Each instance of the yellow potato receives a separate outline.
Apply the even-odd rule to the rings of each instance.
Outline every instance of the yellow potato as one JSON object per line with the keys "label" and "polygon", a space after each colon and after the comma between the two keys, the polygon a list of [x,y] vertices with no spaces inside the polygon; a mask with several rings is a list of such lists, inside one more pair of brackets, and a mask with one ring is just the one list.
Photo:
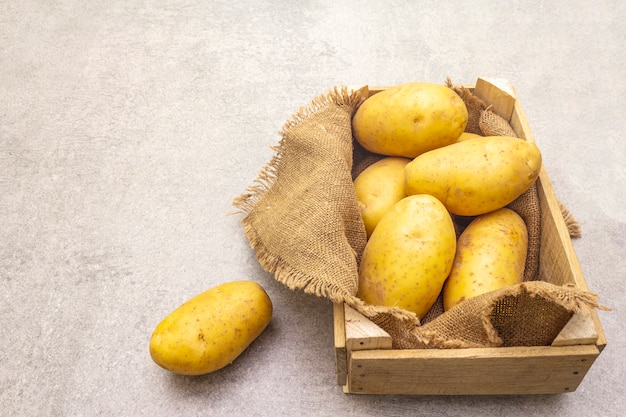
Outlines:
{"label": "yellow potato", "polygon": [[150,339],[150,353],[153,360],[160,366],[177,374],[190,375],[201,375],[223,368],[234,360],[260,335],[270,322],[272,311],[272,303],[264,289],[257,283],[250,281],[232,281],[217,286],[194,297],[177,308],[156,327]]}
{"label": "yellow potato", "polygon": [[443,85],[419,82],[398,85],[375,94],[363,102],[357,110],[353,118],[352,123],[354,137],[365,149],[378,154],[411,158],[430,150],[454,143],[464,130],[467,124],[468,116],[467,108],[461,98],[451,89]]}
{"label": "yellow potato", "polygon": [[455,259],[449,276],[444,285],[443,291],[444,309],[447,311],[464,300],[489,292],[522,282],[527,254],[528,242],[527,228],[521,217],[515,212],[507,208],[503,208],[493,212],[476,217],[467,227],[459,237]]}
{"label": "yellow potato", "polygon": [[441,202],[429,195],[417,195],[406,197],[400,201],[382,218],[365,247],[359,270],[359,288],[357,296],[367,304],[386,306],[397,306],[413,312],[420,318],[424,316],[435,302],[450,271],[455,254],[456,236],[451,217]]}
{"label": "yellow potato", "polygon": [[363,219],[368,237],[370,236],[378,223],[385,213],[396,203],[406,196],[404,189],[404,168],[411,160],[407,158],[397,157],[386,157],[373,164],[368,167],[355,179],[354,184],[358,203],[361,215]]}
{"label": "yellow potato", "polygon": [[429,194],[438,198],[451,213],[462,216],[474,216],[490,212],[503,207],[510,203],[527,190],[535,181],[539,174],[542,159],[540,151],[535,144],[522,139],[498,136],[492,136],[463,141],[422,154],[405,166],[405,191],[407,195],[418,194]]}
{"label": "yellow potato", "polygon": [[478,134],[467,132],[463,132],[456,141],[456,142],[460,142],[472,139],[480,138],[484,136]]}

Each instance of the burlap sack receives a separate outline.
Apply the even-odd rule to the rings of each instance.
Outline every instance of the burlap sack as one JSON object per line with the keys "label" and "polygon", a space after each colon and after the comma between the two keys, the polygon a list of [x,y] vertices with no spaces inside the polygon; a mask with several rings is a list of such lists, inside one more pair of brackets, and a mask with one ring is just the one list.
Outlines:
{"label": "burlap sack", "polygon": [[[307,106],[302,108],[284,127],[274,156],[248,191],[234,200],[235,207],[245,215],[242,221],[245,233],[262,267],[290,288],[348,304],[390,333],[396,348],[452,348],[548,344],[573,313],[598,307],[595,294],[535,281],[536,269],[531,268],[524,284],[469,300],[442,315],[437,304],[421,325],[416,315],[403,309],[366,305],[356,297],[360,257],[366,243],[366,235],[356,201],[353,180],[364,168],[382,157],[363,150],[352,138],[351,119],[356,109],[366,97],[363,91],[350,92],[345,86],[316,98]],[[514,210],[522,212],[521,206],[530,213],[523,217],[531,225],[538,208],[535,189],[511,205]],[[486,109],[477,105],[476,110],[485,114]],[[479,113],[476,125],[481,126]]]}

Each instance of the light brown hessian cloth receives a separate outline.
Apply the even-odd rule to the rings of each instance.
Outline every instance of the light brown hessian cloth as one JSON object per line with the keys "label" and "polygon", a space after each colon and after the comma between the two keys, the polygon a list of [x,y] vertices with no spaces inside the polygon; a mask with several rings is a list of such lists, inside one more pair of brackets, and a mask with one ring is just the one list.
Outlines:
{"label": "light brown hessian cloth", "polygon": [[[307,106],[302,108],[284,127],[273,157],[247,192],[236,198],[233,205],[244,215],[242,222],[245,233],[262,267],[291,289],[299,290],[338,302],[344,301],[391,334],[395,348],[449,348],[549,344],[574,312],[588,310],[598,306],[595,294],[535,281],[536,269],[531,268],[531,274],[523,284],[466,301],[443,315],[437,303],[421,325],[416,315],[403,309],[367,305],[357,298],[358,266],[366,241],[366,235],[356,199],[353,180],[364,168],[382,157],[366,151],[352,139],[351,119],[355,111],[365,98],[365,91],[350,91],[345,87],[338,87],[324,95],[317,97]],[[532,227],[533,213],[537,213],[536,191],[529,191],[531,204],[521,200],[511,205],[514,210],[522,212],[515,204],[531,209],[524,219]],[[486,109],[476,106],[480,113],[476,118],[478,124]],[[542,316],[540,324],[528,318]]]}

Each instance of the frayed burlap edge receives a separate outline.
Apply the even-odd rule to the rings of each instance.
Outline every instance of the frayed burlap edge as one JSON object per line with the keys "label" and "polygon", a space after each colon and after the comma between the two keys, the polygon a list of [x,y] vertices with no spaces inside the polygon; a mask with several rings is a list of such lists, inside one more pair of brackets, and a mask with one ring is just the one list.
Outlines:
{"label": "frayed burlap edge", "polygon": [[233,205],[237,210],[232,214],[248,214],[259,201],[263,194],[269,190],[276,180],[277,174],[277,168],[280,163],[285,145],[285,139],[288,131],[306,120],[313,114],[330,105],[335,105],[341,107],[354,107],[354,111],[367,97],[364,96],[364,90],[351,91],[345,86],[335,87],[327,93],[317,96],[307,105],[300,108],[284,125],[279,133],[281,137],[278,144],[270,148],[275,152],[272,159],[262,168],[257,177],[251,186],[247,187],[246,192],[237,197],[233,201]]}
{"label": "frayed burlap edge", "polygon": [[[591,292],[578,289],[572,284],[559,286],[542,281],[530,281],[485,294],[465,301],[463,306],[456,306],[438,318],[420,327],[416,327],[410,334],[412,339],[411,345],[415,348],[434,349],[451,349],[489,347],[498,347],[503,346],[503,341],[491,320],[492,313],[498,304],[506,297],[518,297],[526,295],[543,299],[547,302],[556,304],[572,314],[579,313],[586,315],[591,314],[595,309],[610,310],[610,308],[600,305],[597,294]],[[464,314],[468,311],[472,311],[472,304],[477,306],[482,304],[485,306],[480,313],[474,316],[476,320],[474,330],[482,326],[482,337],[476,338],[484,342],[478,342],[472,339],[452,338],[449,336],[457,332],[451,330],[449,334],[441,329],[454,329],[457,323],[464,320]],[[437,331],[429,330],[434,327]],[[442,321],[447,322],[442,325]]]}
{"label": "frayed burlap edge", "polygon": [[578,222],[567,208],[559,201],[559,206],[569,234],[571,238],[580,238],[582,235],[580,224]]}

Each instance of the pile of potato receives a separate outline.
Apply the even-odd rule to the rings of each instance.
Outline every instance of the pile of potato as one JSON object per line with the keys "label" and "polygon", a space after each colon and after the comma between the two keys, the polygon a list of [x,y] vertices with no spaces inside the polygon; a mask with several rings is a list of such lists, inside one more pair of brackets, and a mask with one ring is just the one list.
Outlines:
{"label": "pile of potato", "polygon": [[[505,207],[531,187],[539,175],[541,164],[541,153],[535,144],[518,138],[497,136],[486,137],[465,133],[468,117],[467,108],[459,96],[451,89],[442,85],[427,83],[407,83],[381,91],[365,100],[355,113],[352,123],[354,138],[367,150],[385,157],[365,169],[354,181],[356,193],[368,238],[359,269],[359,298],[369,304],[400,307],[413,312],[421,318],[427,313],[443,290],[444,308],[448,310],[466,299],[522,281],[528,243],[526,225],[517,213]],[[471,221],[457,239],[453,219],[457,216]]]}

